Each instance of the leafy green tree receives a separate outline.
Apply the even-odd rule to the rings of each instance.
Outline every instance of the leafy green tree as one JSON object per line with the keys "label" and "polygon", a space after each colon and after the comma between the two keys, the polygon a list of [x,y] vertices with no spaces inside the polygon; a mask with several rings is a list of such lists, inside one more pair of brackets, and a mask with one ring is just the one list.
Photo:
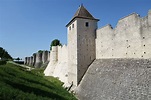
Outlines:
{"label": "leafy green tree", "polygon": [[38,53],[42,53],[43,51],[44,50],[39,50]]}
{"label": "leafy green tree", "polygon": [[52,41],[50,47],[50,51],[52,48],[52,46],[59,46],[57,45],[62,46],[61,42],[60,44],[60,40],[56,39]]}
{"label": "leafy green tree", "polygon": [[18,61],[21,60],[22,60],[22,59],[18,57],[19,58],[14,59]]}
{"label": "leafy green tree", "polygon": [[6,50],[1,47],[0,48],[0,58],[3,59],[11,59],[12,61],[12,58],[8,52]]}
{"label": "leafy green tree", "polygon": [[33,56],[37,55],[35,54],[37,53],[33,53]]}

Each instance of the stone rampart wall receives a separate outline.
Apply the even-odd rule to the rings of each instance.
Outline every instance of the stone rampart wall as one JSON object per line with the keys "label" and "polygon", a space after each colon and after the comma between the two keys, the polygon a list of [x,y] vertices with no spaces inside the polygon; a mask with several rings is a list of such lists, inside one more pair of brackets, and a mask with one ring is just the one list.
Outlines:
{"label": "stone rampart wall", "polygon": [[25,57],[24,65],[25,64],[26,66],[27,62],[27,57]]}
{"label": "stone rampart wall", "polygon": [[33,66],[37,68],[42,67],[42,65],[47,64],[48,64],[50,57],[50,52],[48,51],[44,51],[35,53],[30,57],[25,57],[25,63],[24,64],[26,65]]}
{"label": "stone rampart wall", "polygon": [[58,62],[67,62],[68,60],[68,53],[67,46],[65,45],[61,46],[63,47],[59,46],[58,47]]}
{"label": "stone rampart wall", "polygon": [[120,59],[98,59],[94,61],[92,65],[90,65],[90,66],[77,89],[76,90],[76,94],[78,98],[78,100],[139,100],[149,100],[150,96],[149,98],[150,90],[149,91],[150,86],[150,80],[149,80],[151,68],[151,60],[145,59],[124,59],[118,58]]}
{"label": "stone rampart wall", "polygon": [[110,24],[106,26],[97,30],[96,33],[96,59],[105,58],[151,58],[151,51],[150,53],[151,47],[151,11],[149,11],[148,16],[141,18],[138,14],[134,13],[127,16],[119,20],[116,27],[113,29]]}
{"label": "stone rampart wall", "polygon": [[50,59],[49,63],[44,72],[45,75],[47,76],[51,76],[58,77],[61,81],[66,83],[67,82],[68,66],[67,60],[69,59],[67,59],[68,53],[67,55],[68,51],[67,46],[63,45],[65,46],[60,47],[62,46],[53,46],[51,51],[50,54]]}
{"label": "stone rampart wall", "polygon": [[37,68],[41,67],[42,63],[42,53],[41,52],[37,52],[36,55],[36,62],[34,66]]}
{"label": "stone rampart wall", "polygon": [[33,57],[31,57],[33,56],[29,57],[29,65],[32,66],[33,64]]}
{"label": "stone rampart wall", "polygon": [[42,62],[44,63],[48,62],[48,55],[49,51],[43,51],[42,56]]}

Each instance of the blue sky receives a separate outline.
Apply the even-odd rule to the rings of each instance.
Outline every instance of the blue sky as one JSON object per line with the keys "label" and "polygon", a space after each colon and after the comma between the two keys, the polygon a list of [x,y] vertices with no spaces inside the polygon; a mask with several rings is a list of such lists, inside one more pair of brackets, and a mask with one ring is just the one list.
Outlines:
{"label": "blue sky", "polygon": [[2,47],[7,50],[12,57],[19,57],[23,58],[26,56],[30,56],[35,52],[39,50],[49,50],[51,41],[55,39],[59,39],[60,40],[62,44],[67,44],[67,31],[65,26],[71,19],[81,3],[83,3],[83,4],[88,11],[96,18],[101,19],[98,23],[98,28],[102,27],[110,23],[114,28],[116,25],[118,20],[123,17],[128,15],[134,12],[138,13],[142,17],[147,15],[149,9],[151,9],[151,0],[0,0],[0,47]]}

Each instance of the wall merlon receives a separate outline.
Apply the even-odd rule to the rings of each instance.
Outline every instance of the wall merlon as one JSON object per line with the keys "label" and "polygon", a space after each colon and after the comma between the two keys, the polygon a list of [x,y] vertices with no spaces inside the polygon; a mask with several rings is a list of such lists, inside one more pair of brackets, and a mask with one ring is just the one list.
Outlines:
{"label": "wall merlon", "polygon": [[151,15],[151,8],[148,12],[148,15]]}
{"label": "wall merlon", "polygon": [[141,22],[141,26],[144,27],[150,26],[149,25],[148,20],[148,16],[146,16],[141,18],[140,17]]}
{"label": "wall merlon", "polygon": [[99,39],[99,41],[103,40],[103,38],[104,38],[108,39],[106,38],[111,39],[111,36],[112,38],[114,34],[114,30],[110,24],[109,24],[105,26],[104,27],[97,30],[96,33],[96,39]]}
{"label": "wall merlon", "polygon": [[150,28],[151,26],[151,8],[148,12],[148,21]]}
{"label": "wall merlon", "polygon": [[108,28],[113,29],[112,25],[110,24],[108,24],[96,30],[103,30],[104,28]]}
{"label": "wall merlon", "polygon": [[119,21],[124,20],[128,18],[133,16],[138,17],[140,17],[140,15],[134,12],[130,14],[119,19]]}
{"label": "wall merlon", "polygon": [[128,29],[126,28],[131,28],[135,27],[140,26],[140,16],[138,14],[134,13],[131,14],[119,20],[117,24],[115,29],[126,29],[124,28]]}

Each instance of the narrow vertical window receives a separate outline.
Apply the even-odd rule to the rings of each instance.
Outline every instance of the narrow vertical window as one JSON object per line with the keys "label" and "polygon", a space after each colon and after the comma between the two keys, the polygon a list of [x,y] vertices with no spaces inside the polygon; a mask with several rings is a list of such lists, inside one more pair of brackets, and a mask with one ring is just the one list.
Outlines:
{"label": "narrow vertical window", "polygon": [[71,30],[71,26],[70,25],[69,30]]}
{"label": "narrow vertical window", "polygon": [[72,24],[72,28],[74,28],[74,24]]}
{"label": "narrow vertical window", "polygon": [[89,27],[89,23],[87,21],[85,24],[86,27]]}

